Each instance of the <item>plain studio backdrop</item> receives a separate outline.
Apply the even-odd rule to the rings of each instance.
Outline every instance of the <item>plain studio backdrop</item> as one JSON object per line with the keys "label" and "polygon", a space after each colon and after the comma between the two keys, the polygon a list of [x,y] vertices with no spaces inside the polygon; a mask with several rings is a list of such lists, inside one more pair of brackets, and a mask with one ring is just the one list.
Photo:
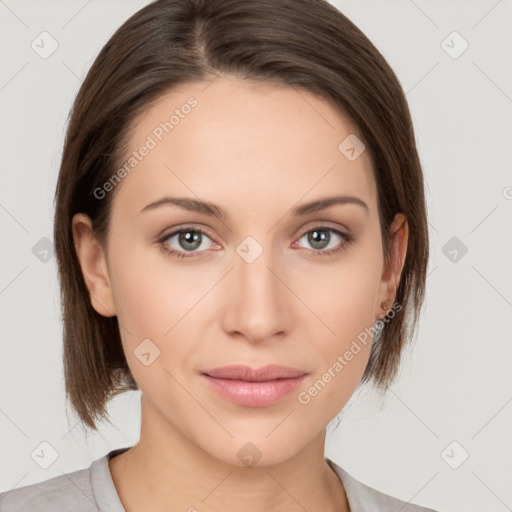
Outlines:
{"label": "plain studio backdrop", "polygon": [[[445,511],[504,511],[512,508],[512,264],[512,57],[512,1],[345,0],[332,2],[373,41],[394,69],[408,97],[427,186],[431,243],[431,252],[426,303],[412,350],[404,354],[401,374],[383,401],[368,387],[352,397],[336,430],[336,420],[328,428],[326,454],[358,479],[389,494]],[[140,421],[140,392],[129,392],[111,401],[109,409],[114,427],[103,425],[99,432],[86,437],[65,412],[59,296],[55,258],[52,251],[53,199],[68,112],[85,74],[105,42],[122,23],[148,1],[36,1],[8,0],[0,2],[2,73],[0,79],[2,170],[0,197],[2,260],[0,279],[1,323],[0,492],[33,483],[88,466],[111,449],[132,445],[138,441]],[[55,450],[55,460],[45,469],[33,454],[44,447]]]}

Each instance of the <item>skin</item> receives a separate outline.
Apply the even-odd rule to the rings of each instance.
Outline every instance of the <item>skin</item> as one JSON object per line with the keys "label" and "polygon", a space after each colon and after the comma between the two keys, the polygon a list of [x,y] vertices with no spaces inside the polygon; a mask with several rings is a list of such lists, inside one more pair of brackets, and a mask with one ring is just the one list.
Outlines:
{"label": "skin", "polygon": [[[339,143],[356,130],[325,101],[303,90],[265,85],[220,76],[210,83],[190,83],[171,90],[138,119],[129,141],[130,153],[142,145],[153,130],[192,95],[199,103],[116,187],[110,227],[105,247],[93,237],[89,217],[78,213],[73,220],[75,246],[94,309],[103,316],[117,315],[128,365],[141,390],[141,438],[135,447],[109,461],[112,477],[126,512],[176,510],[225,511],[231,509],[254,511],[349,511],[344,486],[324,459],[326,426],[348,402],[364,372],[370,351],[370,342],[306,405],[298,403],[298,392],[308,390],[366,328],[370,328],[382,314],[381,302],[392,305],[406,253],[408,230],[404,215],[397,215],[392,225],[392,264],[384,264],[377,204],[377,191],[368,151],[351,162],[338,150]],[[258,368],[267,364],[282,364],[309,372],[299,389],[277,404],[268,407],[246,408],[225,400],[202,381],[201,371],[241,362]],[[140,212],[146,205],[165,196],[186,196],[216,203],[230,216],[223,220],[169,205]],[[166,240],[166,246],[194,256],[180,259],[165,253],[156,238],[188,224],[206,231],[199,248],[179,244],[178,234]],[[366,203],[368,211],[355,204],[340,204],[297,218],[290,213],[294,207],[316,199],[343,194],[358,197]],[[160,355],[147,367],[133,353],[142,340],[149,338],[160,350]],[[249,264],[235,250],[248,235],[254,238],[264,251]],[[321,225],[353,235],[350,244],[329,230],[323,247],[306,235]],[[253,468],[245,466],[236,455],[248,441],[256,446],[262,457]],[[344,248],[332,257],[319,254],[340,245]]]}

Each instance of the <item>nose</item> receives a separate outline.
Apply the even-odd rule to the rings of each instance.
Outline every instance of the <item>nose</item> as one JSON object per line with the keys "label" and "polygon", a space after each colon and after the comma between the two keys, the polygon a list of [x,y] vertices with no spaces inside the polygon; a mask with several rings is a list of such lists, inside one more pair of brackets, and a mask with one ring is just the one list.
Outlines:
{"label": "nose", "polygon": [[224,303],[223,320],[223,328],[229,335],[245,339],[252,343],[260,343],[270,340],[276,341],[276,337],[282,336],[289,330],[291,316],[289,308],[292,295],[290,291],[286,286],[286,276],[282,274],[279,266],[270,249],[263,251],[253,262],[235,253],[234,266],[225,285],[226,298]]}

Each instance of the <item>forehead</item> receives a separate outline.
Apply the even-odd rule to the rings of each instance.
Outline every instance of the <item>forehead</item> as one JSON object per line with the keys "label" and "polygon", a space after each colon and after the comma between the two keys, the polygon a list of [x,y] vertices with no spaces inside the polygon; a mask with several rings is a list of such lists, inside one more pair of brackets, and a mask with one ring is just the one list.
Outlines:
{"label": "forehead", "polygon": [[239,207],[249,203],[257,205],[279,202],[290,207],[300,201],[337,193],[361,196],[370,205],[375,199],[375,185],[370,157],[366,150],[355,159],[347,158],[346,148],[358,135],[357,129],[325,100],[303,89],[219,77],[211,82],[199,82],[183,84],[166,93],[134,122],[123,164],[131,159],[133,164],[119,188],[126,189],[120,194],[133,210],[139,210],[158,195],[181,195],[196,196]]}

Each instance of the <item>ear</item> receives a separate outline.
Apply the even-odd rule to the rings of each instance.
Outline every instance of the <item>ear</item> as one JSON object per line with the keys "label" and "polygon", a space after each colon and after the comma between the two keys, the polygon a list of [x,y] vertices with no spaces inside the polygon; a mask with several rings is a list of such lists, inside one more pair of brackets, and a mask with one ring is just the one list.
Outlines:
{"label": "ear", "polygon": [[96,312],[105,317],[116,316],[116,310],[110,281],[108,273],[108,269],[105,252],[103,247],[94,235],[90,218],[83,213],[75,214],[72,220],[72,227],[74,243],[75,248],[85,282],[90,295],[91,303]]}
{"label": "ear", "polygon": [[[401,273],[405,262],[409,232],[406,218],[402,213],[397,213],[389,229],[390,233],[390,240],[389,244],[390,254],[390,262],[384,267],[376,309],[378,311],[376,320],[385,316],[393,306],[397,289],[399,285]],[[384,302],[384,307],[381,306]]]}

